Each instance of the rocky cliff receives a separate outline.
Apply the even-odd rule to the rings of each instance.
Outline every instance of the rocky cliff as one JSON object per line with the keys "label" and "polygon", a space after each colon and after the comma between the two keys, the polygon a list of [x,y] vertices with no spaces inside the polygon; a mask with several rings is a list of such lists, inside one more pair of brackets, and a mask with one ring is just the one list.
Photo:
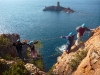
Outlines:
{"label": "rocky cliff", "polygon": [[[6,47],[4,43],[4,47],[2,47],[0,46],[0,75],[6,75],[1,73],[5,72],[8,68],[8,65],[11,69],[11,65],[14,64],[18,63],[18,61],[22,60],[20,59],[15,58],[11,59],[7,59],[8,58],[6,57],[12,58],[6,55],[11,55],[12,57],[16,57],[17,55],[17,53],[15,47],[13,46],[12,45],[13,42],[16,42],[17,39],[20,39],[20,36],[17,34],[0,34],[0,37],[3,37],[5,39],[0,38],[0,42],[1,40],[3,43],[3,39],[4,41],[7,37],[8,40],[6,40],[7,42],[5,43],[10,42],[9,45],[8,43]],[[41,59],[35,60],[34,61],[35,62],[37,63],[33,64],[33,61],[32,59],[28,58],[27,57],[27,52],[26,54],[27,46],[28,45],[24,45],[23,48],[23,52],[22,50],[23,56],[27,59],[23,60],[22,61],[26,64],[24,65],[27,70],[29,73],[28,75],[46,75],[46,73],[40,70],[42,68],[39,69],[36,64],[40,65],[39,66],[40,68],[41,65],[44,66],[40,63],[42,63],[42,60]],[[27,40],[22,40],[22,42],[25,42]],[[6,58],[6,59],[2,59],[2,57],[5,58]],[[0,45],[2,45],[1,42],[0,43]],[[16,67],[18,67],[17,65]]]}
{"label": "rocky cliff", "polygon": [[100,75],[100,27],[96,28],[96,30],[94,31],[94,35],[86,42],[85,43],[85,49],[88,50],[88,54],[87,54],[86,58],[84,58],[80,64],[74,74],[73,72],[73,75],[81,75],[79,74],[84,75]]}
{"label": "rocky cliff", "polygon": [[0,36],[5,37],[3,38],[7,38],[12,42],[16,42],[17,39],[20,39],[20,36],[18,34],[14,33],[12,34],[0,34]]}
{"label": "rocky cliff", "polygon": [[20,38],[21,37],[17,34],[0,34],[0,38],[1,37],[9,39],[8,42],[11,42],[10,44],[5,47],[0,48],[0,55],[4,56],[3,57],[8,54],[10,54],[12,56],[16,56],[17,55],[16,50],[12,45],[12,42],[16,42],[16,40]]}
{"label": "rocky cliff", "polygon": [[[67,54],[66,54],[64,51],[62,55],[57,58],[57,62],[53,67],[53,73],[59,75],[100,75],[100,26],[93,31],[93,35],[86,41],[85,42],[80,44],[78,47],[74,47],[74,45],[71,50],[71,53]],[[82,58],[84,55],[85,53],[86,55],[86,57]],[[83,55],[82,53],[83,51]],[[81,62],[78,62],[79,61]],[[79,66],[76,66],[77,65]]]}

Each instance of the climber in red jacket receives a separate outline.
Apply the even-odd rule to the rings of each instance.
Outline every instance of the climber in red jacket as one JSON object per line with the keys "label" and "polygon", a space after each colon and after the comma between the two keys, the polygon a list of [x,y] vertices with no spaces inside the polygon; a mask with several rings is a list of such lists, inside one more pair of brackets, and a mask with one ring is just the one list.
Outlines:
{"label": "climber in red jacket", "polygon": [[92,32],[90,31],[95,29],[90,29],[85,26],[85,23],[82,24],[82,25],[76,28],[77,34],[77,39],[75,43],[76,46],[79,45],[80,40],[83,35],[85,31],[88,31]]}

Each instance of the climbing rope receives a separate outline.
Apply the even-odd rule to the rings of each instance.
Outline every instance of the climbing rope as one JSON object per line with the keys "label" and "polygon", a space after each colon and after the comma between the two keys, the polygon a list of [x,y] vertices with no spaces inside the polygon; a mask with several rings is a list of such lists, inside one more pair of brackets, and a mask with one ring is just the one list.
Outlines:
{"label": "climbing rope", "polygon": [[41,38],[40,41],[44,41],[53,40],[60,38],[61,37],[56,37],[54,38]]}

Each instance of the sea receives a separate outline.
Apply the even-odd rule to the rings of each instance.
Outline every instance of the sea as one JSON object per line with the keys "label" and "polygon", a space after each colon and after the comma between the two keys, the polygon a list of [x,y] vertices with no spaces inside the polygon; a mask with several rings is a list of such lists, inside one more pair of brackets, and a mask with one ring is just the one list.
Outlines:
{"label": "sea", "polygon": [[[65,39],[61,39],[60,36],[65,36],[69,34],[69,32],[77,33],[76,32],[76,28],[84,23],[85,23],[87,27],[93,29],[99,26],[100,26],[100,0],[0,0],[0,34],[4,33],[6,34],[11,33],[9,34],[15,33],[19,34],[21,40],[25,39],[32,40],[39,40],[41,41],[43,46],[40,50],[45,66],[46,71],[47,71],[57,62],[57,58],[62,54],[62,46],[65,45],[67,40]],[[58,12],[54,11],[44,11],[42,10],[46,7],[44,6],[56,6],[58,1],[60,2],[60,6],[67,7],[65,8],[69,7],[75,11],[75,13]],[[85,34],[87,35],[84,35],[83,39],[87,39],[85,38],[88,37],[88,33]]]}

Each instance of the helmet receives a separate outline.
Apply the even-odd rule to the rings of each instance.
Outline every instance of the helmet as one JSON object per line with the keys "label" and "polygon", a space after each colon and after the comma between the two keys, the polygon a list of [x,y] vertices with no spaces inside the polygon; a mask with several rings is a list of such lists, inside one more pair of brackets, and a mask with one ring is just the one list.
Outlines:
{"label": "helmet", "polygon": [[18,39],[17,42],[20,42],[20,39]]}
{"label": "helmet", "polygon": [[83,23],[82,26],[83,29],[85,27],[85,23]]}
{"label": "helmet", "polygon": [[70,31],[69,36],[72,36],[73,33],[71,32]]}
{"label": "helmet", "polygon": [[33,41],[31,41],[30,40],[29,45],[32,45],[33,43]]}

